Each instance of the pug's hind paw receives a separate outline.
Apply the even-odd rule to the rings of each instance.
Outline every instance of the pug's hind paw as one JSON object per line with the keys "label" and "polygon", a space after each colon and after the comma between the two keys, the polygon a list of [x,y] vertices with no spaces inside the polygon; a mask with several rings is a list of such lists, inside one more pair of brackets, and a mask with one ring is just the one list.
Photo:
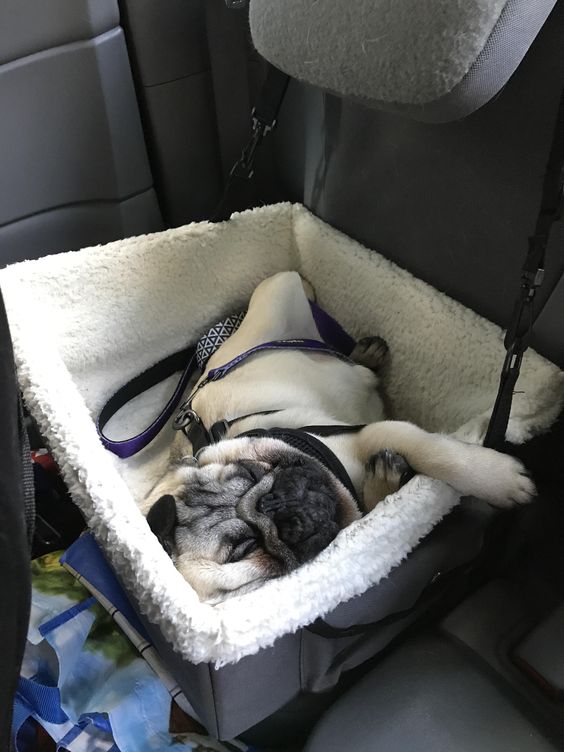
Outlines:
{"label": "pug's hind paw", "polygon": [[385,340],[378,336],[364,337],[358,341],[350,357],[357,363],[374,371],[378,371],[385,363],[389,352],[389,348]]}

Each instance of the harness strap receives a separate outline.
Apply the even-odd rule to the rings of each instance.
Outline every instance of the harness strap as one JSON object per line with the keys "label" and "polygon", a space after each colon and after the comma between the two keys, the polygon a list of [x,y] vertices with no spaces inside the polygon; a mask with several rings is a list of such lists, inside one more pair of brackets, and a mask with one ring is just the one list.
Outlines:
{"label": "harness strap", "polygon": [[[194,432],[194,436],[187,435],[192,444],[194,455],[202,448],[212,443],[216,443],[224,439],[229,429],[238,422],[257,416],[276,414],[282,411],[283,408],[276,410],[268,410],[246,414],[230,420],[220,420],[213,424],[209,431],[205,431],[207,435],[204,442],[200,443],[197,432]],[[299,427],[298,431],[325,437],[340,435],[350,433],[356,433],[364,428],[365,424],[361,425],[331,425],[311,426]]]}
{"label": "harness strap", "polygon": [[[504,343],[507,352],[502,369],[498,391],[484,443],[486,447],[498,448],[503,444],[509,420],[514,390],[520,371],[523,356],[529,345],[533,324],[542,311],[542,307],[535,308],[536,292],[543,282],[546,251],[553,223],[561,219],[563,206],[564,172],[564,90],[563,88],[557,114],[552,143],[545,173],[541,203],[534,234],[529,240],[529,249],[522,269],[521,284]],[[545,304],[555,288],[561,275],[557,275],[552,289],[546,298]]]}
{"label": "harness strap", "polygon": [[299,430],[307,433],[314,434],[318,436],[328,437],[350,433],[356,433],[366,427],[365,423],[360,425],[329,425],[309,426],[301,427]]}
{"label": "harness strap", "polygon": [[236,423],[247,418],[256,416],[273,414],[279,412],[278,410],[270,410],[257,412],[239,416],[230,420],[220,420],[215,422],[208,431],[202,421],[195,411],[187,410],[189,414],[188,421],[179,427],[192,445],[192,452],[194,456],[203,448],[224,439],[229,428]]}

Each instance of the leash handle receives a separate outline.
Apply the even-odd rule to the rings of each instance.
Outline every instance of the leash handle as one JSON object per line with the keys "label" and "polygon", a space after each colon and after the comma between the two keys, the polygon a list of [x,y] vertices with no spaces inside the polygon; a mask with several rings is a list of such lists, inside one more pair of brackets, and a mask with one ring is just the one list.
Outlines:
{"label": "leash handle", "polygon": [[[104,447],[123,459],[133,456],[150,443],[158,434],[172,415],[180,402],[190,379],[197,369],[196,346],[189,346],[157,363],[127,383],[116,392],[104,406],[96,422],[98,434]],[[105,436],[103,430],[108,422],[121,408],[135,397],[184,368],[180,379],[172,395],[159,415],[146,429],[132,438],[116,441]]]}

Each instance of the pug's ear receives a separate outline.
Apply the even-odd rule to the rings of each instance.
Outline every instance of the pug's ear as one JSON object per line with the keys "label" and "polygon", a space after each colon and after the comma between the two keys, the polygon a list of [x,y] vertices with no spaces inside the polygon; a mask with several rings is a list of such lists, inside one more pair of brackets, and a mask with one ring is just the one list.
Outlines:
{"label": "pug's ear", "polygon": [[177,523],[176,504],[174,497],[168,494],[161,497],[151,508],[146,518],[151,530],[156,536],[167,552],[170,555],[172,551],[172,534]]}

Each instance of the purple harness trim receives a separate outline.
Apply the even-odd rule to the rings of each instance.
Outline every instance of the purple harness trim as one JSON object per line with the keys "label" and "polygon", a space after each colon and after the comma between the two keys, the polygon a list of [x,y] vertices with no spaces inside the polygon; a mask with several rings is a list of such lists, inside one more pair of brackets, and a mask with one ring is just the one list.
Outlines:
{"label": "purple harness trim", "polygon": [[[163,428],[178,406],[188,383],[197,368],[197,362],[193,347],[166,359],[172,363],[170,372],[161,369],[160,378],[156,379],[149,374],[162,365],[157,364],[121,388],[105,405],[96,421],[97,431],[104,447],[122,459],[130,457],[137,453],[151,442]],[[264,343],[248,350],[220,367],[210,370],[205,380],[201,382],[180,409],[178,417],[189,409],[196,392],[209,382],[221,379],[252,355],[260,351],[289,349],[325,353],[348,361],[356,342],[333,318],[314,303],[310,303],[316,325],[324,341],[305,339],[280,340]],[[128,439],[117,441],[107,438],[103,432],[104,427],[111,417],[125,404],[134,397],[178,370],[174,365],[176,356],[185,354],[189,360],[172,395],[161,413],[144,431]]]}

